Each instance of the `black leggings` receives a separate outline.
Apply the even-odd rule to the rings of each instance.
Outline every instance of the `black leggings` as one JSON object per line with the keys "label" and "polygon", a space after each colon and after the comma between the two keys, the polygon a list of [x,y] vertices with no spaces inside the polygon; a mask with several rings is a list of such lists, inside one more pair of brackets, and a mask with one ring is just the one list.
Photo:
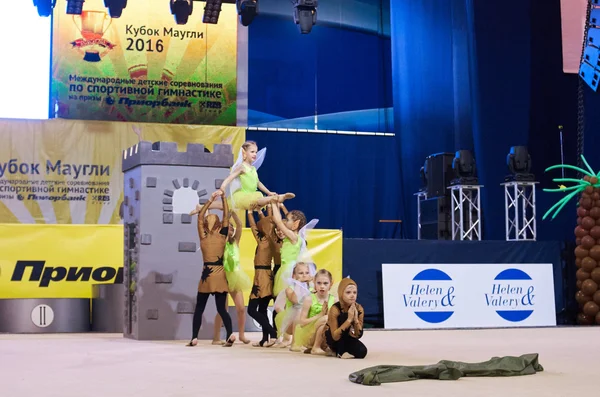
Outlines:
{"label": "black leggings", "polygon": [[261,342],[265,342],[268,341],[269,337],[273,338],[277,338],[277,334],[275,330],[271,325],[269,321],[267,313],[267,309],[271,299],[270,295],[269,297],[258,298],[250,299],[248,305],[247,311],[250,316],[259,323],[262,329],[263,336]]}
{"label": "black leggings", "polygon": [[339,357],[346,353],[350,354],[359,360],[367,356],[367,349],[365,345],[359,340],[350,336],[349,334],[342,334],[341,338],[337,341],[333,340],[330,330],[328,329],[325,334],[326,338],[327,344],[334,353]]}
{"label": "black leggings", "polygon": [[[219,293],[212,293],[215,297],[216,308],[222,320],[227,332],[227,341],[232,333],[232,325],[231,318],[227,310],[227,292],[221,292]],[[193,318],[193,330],[192,339],[197,338],[202,322],[202,316],[206,306],[210,293],[202,293],[198,292],[195,310]]]}

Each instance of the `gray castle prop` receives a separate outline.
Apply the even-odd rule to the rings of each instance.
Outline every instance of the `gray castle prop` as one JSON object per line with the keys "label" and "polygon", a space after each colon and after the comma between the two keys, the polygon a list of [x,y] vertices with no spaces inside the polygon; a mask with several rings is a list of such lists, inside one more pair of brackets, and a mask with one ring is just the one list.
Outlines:
{"label": "gray castle prop", "polygon": [[[220,186],[233,164],[233,155],[231,145],[215,144],[213,153],[205,153],[203,144],[188,144],[186,152],[179,152],[175,142],[159,142],[153,143],[142,141],[123,152],[122,169],[124,176],[123,220],[124,224],[124,283],[125,303],[123,327],[124,337],[140,340],[190,340],[192,331],[192,319],[196,300],[197,286],[201,276],[203,260],[199,245],[196,218],[187,214],[199,203],[203,205],[214,190]],[[212,339],[215,311],[214,297],[210,297],[204,315],[199,339]]]}

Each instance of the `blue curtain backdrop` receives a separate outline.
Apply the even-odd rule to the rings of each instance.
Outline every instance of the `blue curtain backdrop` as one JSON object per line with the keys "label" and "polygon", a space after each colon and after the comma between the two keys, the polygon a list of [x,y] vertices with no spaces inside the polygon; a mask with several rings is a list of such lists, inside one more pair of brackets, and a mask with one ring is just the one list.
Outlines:
{"label": "blue curtain backdrop", "polygon": [[400,228],[392,224],[380,223],[379,220],[392,220],[399,219],[400,207],[398,203],[401,193],[397,155],[394,137],[255,131],[249,130],[246,135],[247,139],[257,141],[259,148],[267,147],[266,159],[259,171],[260,180],[271,190],[279,193],[286,192],[293,192],[298,196],[286,203],[288,209],[301,209],[309,220],[313,218],[319,219],[318,228],[343,229],[344,237],[381,238],[400,238]]}
{"label": "blue curtain backdrop", "polygon": [[506,156],[511,146],[529,145],[536,175],[541,183],[538,192],[538,239],[559,239],[572,236],[573,207],[553,222],[541,222],[541,216],[558,197],[541,191],[543,187],[556,187],[550,183],[551,175],[542,174],[545,167],[561,162],[557,125],[565,125],[566,162],[575,162],[576,76],[562,74],[560,30],[560,0],[509,0],[502,2],[467,0],[440,0],[425,2],[406,0],[391,1],[392,66],[395,128],[400,161],[401,182],[404,190],[402,196],[402,216],[406,223],[408,237],[416,238],[416,204],[413,194],[420,187],[419,170],[428,155],[439,152],[453,152],[460,149],[471,149],[475,154],[482,189],[483,231],[485,239],[504,239],[504,192],[500,185],[507,173]]}
{"label": "blue curtain backdrop", "polygon": [[292,19],[293,7],[291,2],[278,0],[260,0],[260,14],[249,27],[248,73],[248,122],[248,126],[315,129],[315,115],[318,115],[317,128],[352,131],[393,132],[389,19],[389,0],[329,0],[320,2],[317,10],[318,20],[311,33],[302,35]]}

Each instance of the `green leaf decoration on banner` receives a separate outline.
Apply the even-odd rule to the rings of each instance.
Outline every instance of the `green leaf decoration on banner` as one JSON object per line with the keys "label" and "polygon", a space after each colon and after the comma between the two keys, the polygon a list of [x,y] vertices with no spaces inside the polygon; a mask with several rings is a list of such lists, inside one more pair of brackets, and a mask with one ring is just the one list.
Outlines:
{"label": "green leaf decoration on banner", "polygon": [[592,182],[587,181],[583,179],[567,178],[556,178],[552,180],[557,183],[564,183],[571,182],[575,185],[567,187],[563,185],[558,189],[543,189],[544,192],[559,192],[570,193],[566,195],[556,203],[544,214],[542,219],[544,220],[554,211],[551,219],[554,219],[569,201],[583,191],[589,186],[600,188],[600,172],[595,173],[583,155],[581,155],[582,160],[585,165],[587,170],[575,166],[563,164],[556,165],[549,167],[545,170],[546,172],[551,170],[563,168],[575,170],[587,176]]}

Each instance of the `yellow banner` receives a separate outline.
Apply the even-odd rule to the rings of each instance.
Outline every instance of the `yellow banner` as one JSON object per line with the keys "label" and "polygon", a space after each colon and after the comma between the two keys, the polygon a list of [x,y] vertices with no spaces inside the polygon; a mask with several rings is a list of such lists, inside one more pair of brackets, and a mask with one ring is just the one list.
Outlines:
{"label": "yellow banner", "polygon": [[[315,263],[318,269],[328,269],[332,274],[334,283],[340,281],[342,274],[342,240],[342,230],[314,229],[307,232],[307,241],[310,255]],[[244,229],[240,243],[241,266],[252,281],[254,274],[253,263],[256,245],[256,243],[250,229]],[[246,303],[250,293],[250,289],[243,291],[244,298]],[[229,304],[233,306],[233,301],[229,297]]]}
{"label": "yellow banner", "polygon": [[72,225],[34,225],[0,224],[0,299],[15,298],[91,298],[92,285],[122,282],[124,241],[123,236],[123,229],[121,225],[102,225],[94,226]]}
{"label": "yellow banner", "polygon": [[[236,125],[237,69],[237,12],[235,4],[222,4],[218,24],[203,24],[203,6],[198,2],[185,24],[177,24],[168,0],[152,1],[129,1],[119,17],[111,17],[103,0],[85,0],[80,16],[67,14],[67,0],[57,0],[53,23],[52,98],[57,117],[74,119],[153,122],[175,124]],[[173,6],[178,9],[177,16],[188,5],[185,1]]]}
{"label": "yellow banner", "polygon": [[[29,298],[92,298],[92,284],[121,283],[123,278],[123,225],[44,225],[0,224],[0,299]],[[319,269],[324,268],[332,273],[334,283],[339,281],[342,276],[342,232],[338,230],[316,230],[309,231],[307,238],[310,253]],[[253,261],[256,243],[249,229],[244,229],[240,244],[241,266],[250,278],[253,279]],[[197,275],[199,281],[202,271],[202,263],[198,263]],[[250,291],[244,291],[244,298],[247,303]]]}
{"label": "yellow banner", "polygon": [[[2,143],[0,147],[0,223],[93,224],[119,224],[119,206],[123,198],[123,174],[121,170],[122,151],[136,144],[139,139],[132,127],[139,127],[142,139],[151,142],[161,141],[176,142],[180,151],[185,151],[187,143],[201,143],[212,152],[214,143],[231,143],[233,148],[239,148],[245,140],[245,129],[240,127],[204,126],[154,124],[138,124],[118,122],[78,121],[54,119],[45,121],[0,119],[0,130],[2,134]],[[238,151],[233,149],[235,158]]]}

